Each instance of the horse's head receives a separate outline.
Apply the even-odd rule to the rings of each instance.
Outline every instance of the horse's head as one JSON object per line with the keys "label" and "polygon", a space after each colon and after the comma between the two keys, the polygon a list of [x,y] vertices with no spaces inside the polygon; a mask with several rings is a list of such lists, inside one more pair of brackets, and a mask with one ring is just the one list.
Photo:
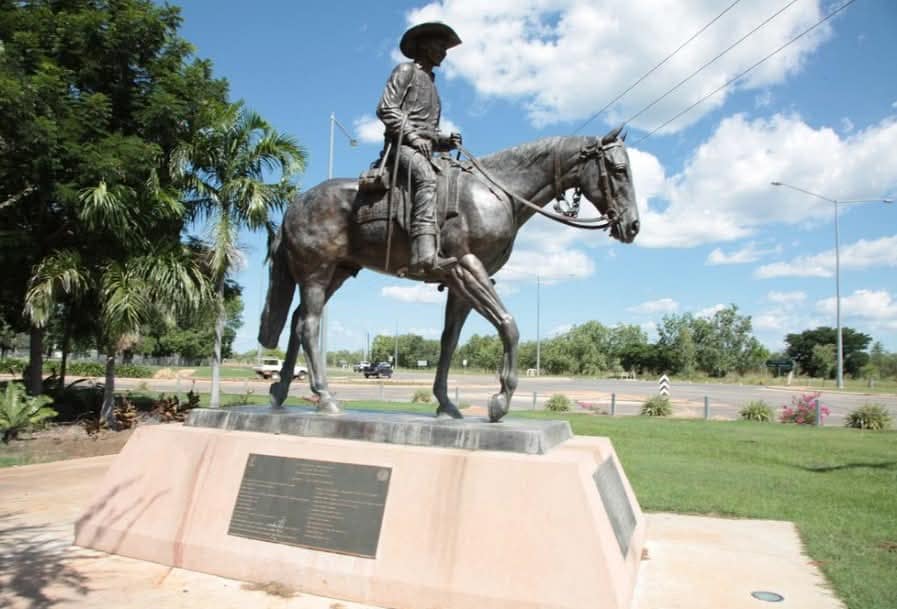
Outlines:
{"label": "horse's head", "polygon": [[580,172],[579,186],[584,194],[610,222],[611,236],[628,244],[634,240],[639,230],[639,216],[629,159],[624,142],[626,134],[620,135],[622,125],[601,138],[593,144],[586,147],[582,150],[583,162]]}

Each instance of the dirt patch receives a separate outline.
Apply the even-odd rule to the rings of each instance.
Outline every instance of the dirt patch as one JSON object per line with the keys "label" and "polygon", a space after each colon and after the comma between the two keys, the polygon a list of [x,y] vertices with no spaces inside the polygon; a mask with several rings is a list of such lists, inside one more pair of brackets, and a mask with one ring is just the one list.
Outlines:
{"label": "dirt patch", "polygon": [[133,430],[113,431],[102,431],[93,438],[89,436],[80,424],[66,424],[53,426],[30,435],[25,431],[20,439],[11,441],[7,444],[0,444],[0,462],[22,465],[78,458],[98,456],[118,453],[127,441]]}
{"label": "dirt patch", "polygon": [[157,379],[164,379],[191,378],[196,369],[183,369],[161,368],[154,373],[152,378]]}

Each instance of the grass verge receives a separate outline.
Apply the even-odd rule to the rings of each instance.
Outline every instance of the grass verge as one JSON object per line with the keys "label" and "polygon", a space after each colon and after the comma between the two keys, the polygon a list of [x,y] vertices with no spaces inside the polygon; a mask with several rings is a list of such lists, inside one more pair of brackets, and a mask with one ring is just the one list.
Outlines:
{"label": "grass verge", "polygon": [[[897,588],[894,584],[897,563],[897,433],[742,422],[710,422],[691,420],[660,420],[638,417],[567,416],[576,434],[610,436],[642,506],[646,511],[664,511],[792,521],[796,524],[807,551],[831,581],[839,597],[852,609],[892,609],[897,606]],[[534,418],[559,418],[541,413],[525,414]]]}

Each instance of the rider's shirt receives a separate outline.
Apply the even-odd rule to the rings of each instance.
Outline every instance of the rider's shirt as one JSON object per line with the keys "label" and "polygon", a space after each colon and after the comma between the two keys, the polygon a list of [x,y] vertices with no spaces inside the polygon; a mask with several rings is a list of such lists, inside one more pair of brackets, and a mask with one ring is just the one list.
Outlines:
{"label": "rider's shirt", "polygon": [[389,78],[377,109],[377,114],[386,127],[386,137],[393,140],[399,136],[403,119],[407,118],[404,128],[404,134],[414,133],[436,142],[441,109],[440,99],[434,82],[435,76],[425,71],[414,62],[407,62],[398,65],[393,71]]}

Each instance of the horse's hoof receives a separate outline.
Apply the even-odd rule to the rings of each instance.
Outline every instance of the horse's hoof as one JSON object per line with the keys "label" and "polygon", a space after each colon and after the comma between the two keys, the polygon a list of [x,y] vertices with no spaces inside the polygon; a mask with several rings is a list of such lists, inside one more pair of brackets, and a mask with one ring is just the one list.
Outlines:
{"label": "horse's hoof", "polygon": [[325,414],[329,415],[342,413],[342,409],[337,401],[330,398],[326,399],[321,399],[318,403],[317,408],[317,412],[321,414]]}
{"label": "horse's hoof", "polygon": [[269,390],[270,400],[271,409],[282,409],[287,396],[283,391],[279,389],[279,385],[275,383],[271,385]]}
{"label": "horse's hoof", "polygon": [[452,403],[447,406],[438,406],[436,413],[436,419],[463,419],[462,413]]}
{"label": "horse's hoof", "polygon": [[508,402],[505,395],[501,393],[492,396],[489,402],[488,409],[489,418],[490,422],[498,422],[508,411]]}

